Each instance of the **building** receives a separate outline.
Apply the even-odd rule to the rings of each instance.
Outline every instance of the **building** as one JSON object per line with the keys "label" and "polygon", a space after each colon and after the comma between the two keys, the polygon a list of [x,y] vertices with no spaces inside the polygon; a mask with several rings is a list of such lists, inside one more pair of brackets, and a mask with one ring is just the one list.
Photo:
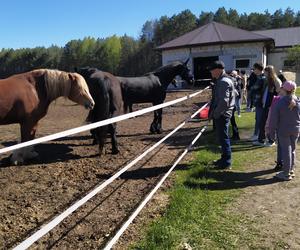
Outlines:
{"label": "building", "polygon": [[292,27],[288,28],[274,29],[258,31],[254,31],[254,33],[273,38],[274,42],[275,42],[275,46],[271,47],[269,51],[267,56],[268,62],[268,64],[275,65],[273,66],[277,69],[288,70],[293,69],[293,65],[291,63],[287,58],[287,49],[293,47],[291,46],[300,45],[300,27]]}
{"label": "building", "polygon": [[[215,60],[221,60],[225,63],[227,72],[234,69],[242,69],[249,72],[255,62],[261,62],[265,65],[270,64],[274,65],[278,70],[283,68],[283,64],[286,57],[286,49],[296,44],[300,44],[300,27],[283,29],[259,31],[252,32],[215,22],[211,22],[162,45],[157,48],[162,51],[162,64],[165,65],[173,61],[178,60],[184,61],[189,57],[189,66],[194,75],[195,79],[205,79],[210,78],[210,74],[206,69],[209,63]],[[292,40],[284,39],[286,30],[292,33],[295,33]]]}

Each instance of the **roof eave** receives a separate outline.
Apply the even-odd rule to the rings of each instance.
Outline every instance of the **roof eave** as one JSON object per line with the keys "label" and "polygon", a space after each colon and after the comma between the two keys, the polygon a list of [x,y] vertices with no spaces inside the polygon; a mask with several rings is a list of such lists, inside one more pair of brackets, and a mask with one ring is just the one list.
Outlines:
{"label": "roof eave", "polygon": [[248,42],[246,43],[263,42],[273,42],[274,44],[274,40],[272,38],[269,38],[265,39],[253,39],[249,40],[235,41],[217,42],[204,43],[192,44],[182,45],[166,47],[167,48],[160,48],[158,47],[154,49],[156,50],[161,50],[159,51],[168,50],[183,48],[190,48],[198,46],[202,46],[219,45],[230,44],[243,43]]}

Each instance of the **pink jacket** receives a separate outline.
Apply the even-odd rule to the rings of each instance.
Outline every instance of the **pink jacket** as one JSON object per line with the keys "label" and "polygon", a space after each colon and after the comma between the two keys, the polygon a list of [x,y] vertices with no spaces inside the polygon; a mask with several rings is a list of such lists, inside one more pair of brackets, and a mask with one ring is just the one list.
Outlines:
{"label": "pink jacket", "polygon": [[265,133],[267,134],[271,133],[270,132],[269,126],[272,114],[272,110],[273,110],[275,106],[278,102],[282,96],[278,95],[279,96],[274,96],[270,107],[268,115],[265,126]]}

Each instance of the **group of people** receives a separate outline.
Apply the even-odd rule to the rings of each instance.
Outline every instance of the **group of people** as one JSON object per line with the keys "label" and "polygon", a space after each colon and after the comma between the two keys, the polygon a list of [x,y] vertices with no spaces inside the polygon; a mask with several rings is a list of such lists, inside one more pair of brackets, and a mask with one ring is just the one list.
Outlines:
{"label": "group of people", "polygon": [[[297,87],[295,82],[285,79],[283,75],[277,76],[276,72],[273,66],[269,65],[265,67],[260,63],[255,63],[248,79],[245,71],[232,71],[229,75],[225,71],[225,64],[221,61],[215,61],[208,68],[212,76],[214,84],[212,90],[212,99],[210,104],[209,119],[213,120],[217,137],[221,147],[222,152],[221,158],[212,163],[221,169],[231,169],[231,144],[230,140],[240,140],[238,129],[235,120],[235,111],[240,118],[241,114],[241,104],[244,98],[246,101],[246,111],[255,111],[255,121],[254,132],[252,138],[253,145],[262,146],[271,146],[277,144],[277,163],[274,170],[281,171],[274,176],[281,180],[290,180],[294,178],[295,174],[295,150],[300,131],[300,100],[296,97],[295,92]],[[232,138],[229,137],[229,126],[231,122],[232,128]]]}

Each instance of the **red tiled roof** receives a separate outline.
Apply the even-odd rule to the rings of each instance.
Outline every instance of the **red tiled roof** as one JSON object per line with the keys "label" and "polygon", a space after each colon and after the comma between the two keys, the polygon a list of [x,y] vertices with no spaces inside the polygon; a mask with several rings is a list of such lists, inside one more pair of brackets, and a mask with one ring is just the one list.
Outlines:
{"label": "red tiled roof", "polygon": [[258,34],[248,31],[219,23],[215,22],[211,22],[194,30],[183,35],[175,39],[161,45],[156,48],[161,50],[182,47],[190,47],[198,45],[209,45],[216,44],[235,43],[244,42],[267,41],[273,41],[273,38]]}

